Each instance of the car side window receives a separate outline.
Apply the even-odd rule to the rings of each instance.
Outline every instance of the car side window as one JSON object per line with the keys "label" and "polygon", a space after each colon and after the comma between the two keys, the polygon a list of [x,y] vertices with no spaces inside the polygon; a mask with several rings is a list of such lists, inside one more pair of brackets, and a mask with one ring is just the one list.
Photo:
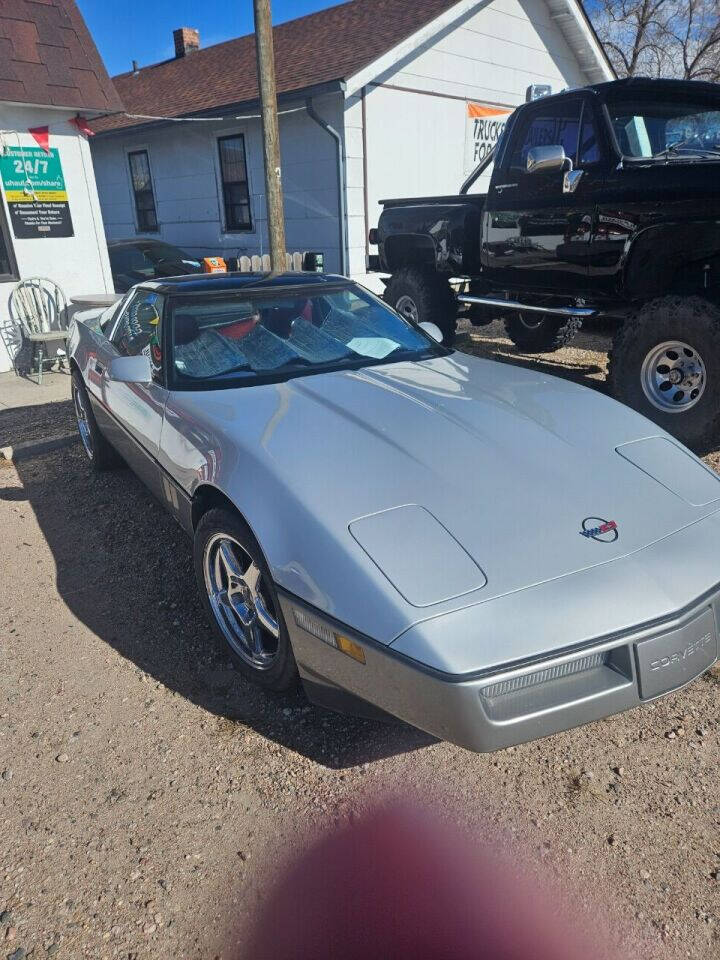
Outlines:
{"label": "car side window", "polygon": [[141,250],[133,246],[127,246],[109,250],[109,256],[113,273],[130,273],[134,271],[142,269],[146,264],[146,259]]}
{"label": "car side window", "polygon": [[580,120],[581,104],[580,100],[565,100],[560,102],[550,103],[533,111],[519,124],[508,153],[508,158],[505,165],[506,169],[526,171],[528,153],[533,147],[552,145],[562,145],[568,158],[576,163]]}
{"label": "car side window", "polygon": [[153,370],[153,379],[159,379],[162,372],[162,318],[164,298],[154,291],[138,290],[131,297],[123,311],[111,340],[119,353],[129,356],[144,353],[149,357]]}
{"label": "car side window", "polygon": [[122,309],[123,303],[127,298],[123,297],[115,303],[108,307],[106,309],[101,316],[100,323],[100,328],[106,336],[109,334],[119,313]]}

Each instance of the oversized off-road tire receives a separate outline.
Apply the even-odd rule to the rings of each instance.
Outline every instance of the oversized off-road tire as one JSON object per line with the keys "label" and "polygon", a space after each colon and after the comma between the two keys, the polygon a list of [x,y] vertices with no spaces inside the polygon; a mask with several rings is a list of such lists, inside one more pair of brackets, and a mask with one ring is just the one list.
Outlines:
{"label": "oversized off-road tire", "polygon": [[273,580],[262,552],[250,529],[238,514],[229,509],[213,508],[202,516],[194,534],[194,565],[197,582],[206,612],[217,637],[245,677],[265,688],[276,691],[285,691],[297,686],[298,673],[288,633]]}
{"label": "oversized off-road tire", "polygon": [[609,357],[608,382],[612,396],[640,412],[685,443],[694,446],[716,436],[720,428],[720,308],[699,297],[668,296],[648,302],[626,319],[615,335]]}
{"label": "oversized off-road tire", "polygon": [[520,351],[528,353],[551,352],[561,348],[570,342],[582,325],[582,321],[575,317],[564,318],[546,314],[526,313],[518,311],[507,315],[504,322],[507,335]]}
{"label": "oversized off-road tire", "polygon": [[451,347],[455,339],[458,307],[456,297],[447,280],[430,270],[426,270],[416,267],[402,267],[392,274],[382,298],[402,316],[417,323],[426,322],[434,323],[442,332],[444,345]]}
{"label": "oversized off-road tire", "polygon": [[82,377],[77,369],[73,369],[71,377],[71,391],[78,429],[84,450],[93,469],[98,472],[103,471],[122,465],[122,460],[120,456],[101,432],[96,421]]}

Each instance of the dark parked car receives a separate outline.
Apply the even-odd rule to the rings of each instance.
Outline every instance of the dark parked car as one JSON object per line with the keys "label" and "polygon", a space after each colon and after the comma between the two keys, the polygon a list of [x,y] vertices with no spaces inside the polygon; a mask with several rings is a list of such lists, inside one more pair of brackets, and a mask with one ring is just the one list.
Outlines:
{"label": "dark parked car", "polygon": [[177,247],[161,240],[136,238],[134,239],[115,241],[108,244],[110,263],[116,292],[124,293],[137,283],[158,278],[199,273],[203,272],[201,262]]}
{"label": "dark parked car", "polygon": [[[637,78],[589,86],[522,105],[510,118],[493,156],[494,167],[487,195],[467,194],[472,176],[455,196],[385,201],[377,230],[370,233],[379,250],[370,265],[391,275],[384,298],[406,317],[439,325],[448,344],[454,336],[459,301],[469,306],[472,323],[482,324],[504,315],[508,335],[523,352],[553,350],[567,342],[585,318],[600,315],[618,320],[607,374],[611,393],[686,442],[700,442],[720,429],[720,84]],[[464,279],[466,292],[456,296],[450,279]]]}

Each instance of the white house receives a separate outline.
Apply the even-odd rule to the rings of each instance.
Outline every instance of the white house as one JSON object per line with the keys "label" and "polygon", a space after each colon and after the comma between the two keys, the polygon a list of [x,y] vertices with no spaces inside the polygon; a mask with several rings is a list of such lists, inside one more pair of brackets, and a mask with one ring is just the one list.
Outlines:
{"label": "white house", "polygon": [[[497,136],[508,113],[526,98],[529,86],[547,84],[554,90],[613,78],[613,72],[579,0],[354,0],[274,27],[287,249],[322,251],[326,269],[365,278],[368,229],[377,224],[381,198],[458,192],[459,186]],[[252,255],[268,249],[254,38],[249,35],[201,50],[197,31],[185,27],[175,31],[175,58],[112,78],[127,111],[96,120],[92,150],[107,240],[155,235],[197,255]]]}
{"label": "white house", "polygon": [[75,121],[119,109],[121,104],[73,0],[45,0],[41,3],[4,4],[0,13],[0,267],[0,372],[9,370],[21,338],[9,308],[9,295],[19,279],[37,276],[48,277],[61,286],[67,296],[109,292],[113,290],[88,140]]}

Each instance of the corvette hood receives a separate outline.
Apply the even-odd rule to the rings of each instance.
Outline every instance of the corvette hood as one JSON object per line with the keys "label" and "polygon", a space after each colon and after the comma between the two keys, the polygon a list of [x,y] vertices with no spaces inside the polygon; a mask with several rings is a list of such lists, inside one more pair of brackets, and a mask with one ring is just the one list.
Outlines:
{"label": "corvette hood", "polygon": [[[214,394],[216,424],[222,407],[227,410],[226,428],[251,449],[262,449],[268,471],[326,532],[331,543],[383,575],[388,591],[395,592],[406,622],[496,597],[625,557],[693,523],[720,507],[720,484],[707,472],[710,493],[703,504],[694,506],[652,475],[652,464],[632,462],[615,448],[645,437],[668,437],[646,419],[595,391],[509,365],[454,354],[447,358],[306,377],[264,387]],[[330,555],[311,561],[313,583],[329,583],[334,615],[359,628],[371,626],[366,600],[335,582],[343,568]],[[302,592],[283,564],[274,568],[278,581],[296,592]],[[687,470],[705,474],[703,466],[676,444],[678,456],[687,457]],[[257,436],[248,438],[248,421],[257,424]],[[606,533],[581,534],[613,523]],[[396,510],[406,505],[416,505],[423,510]]]}

